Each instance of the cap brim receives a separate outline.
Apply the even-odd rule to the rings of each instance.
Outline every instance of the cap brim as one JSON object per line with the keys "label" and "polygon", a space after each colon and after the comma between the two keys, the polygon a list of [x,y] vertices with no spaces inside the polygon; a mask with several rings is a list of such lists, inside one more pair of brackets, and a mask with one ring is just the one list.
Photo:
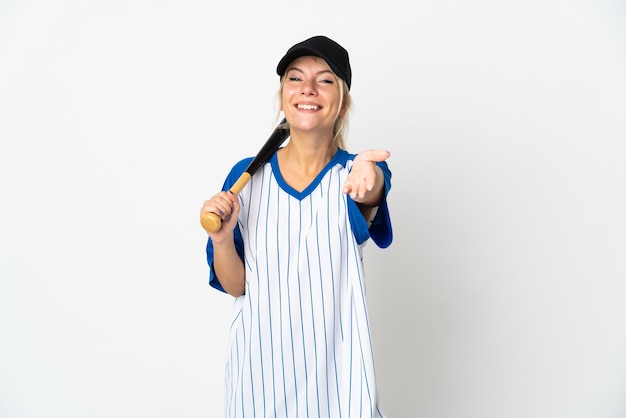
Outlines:
{"label": "cap brim", "polygon": [[305,56],[316,56],[322,58],[326,62],[336,75],[344,80],[346,79],[346,75],[342,73],[339,69],[334,66],[331,60],[318,51],[309,47],[303,46],[288,52],[280,61],[277,67],[277,71],[278,75],[282,77],[285,73],[289,65],[296,59]]}

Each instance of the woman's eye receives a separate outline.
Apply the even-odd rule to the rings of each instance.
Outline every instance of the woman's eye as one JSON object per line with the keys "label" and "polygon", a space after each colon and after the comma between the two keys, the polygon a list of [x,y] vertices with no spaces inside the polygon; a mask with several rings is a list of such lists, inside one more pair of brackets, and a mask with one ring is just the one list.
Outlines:
{"label": "woman's eye", "polygon": [[328,84],[333,84],[334,82],[333,80],[329,79],[325,79],[321,80],[321,83]]}
{"label": "woman's eye", "polygon": [[299,81],[300,79],[300,78],[295,76],[292,76],[288,77],[288,80],[291,81]]}

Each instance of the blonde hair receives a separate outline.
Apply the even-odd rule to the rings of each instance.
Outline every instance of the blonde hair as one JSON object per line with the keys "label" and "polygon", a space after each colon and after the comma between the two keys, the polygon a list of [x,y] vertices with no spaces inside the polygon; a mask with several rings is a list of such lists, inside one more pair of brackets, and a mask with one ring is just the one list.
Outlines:
{"label": "blonde hair", "polygon": [[[340,104],[333,131],[333,144],[339,148],[346,150],[346,142],[349,118],[349,112],[352,106],[352,100],[349,88],[346,81],[336,76],[339,82]],[[280,82],[280,86],[277,93],[278,105],[279,103],[278,109],[282,108],[282,92],[285,81],[285,76],[282,76]],[[288,122],[286,122],[280,126],[288,129],[289,125]],[[280,110],[275,118],[278,119],[280,115]]]}

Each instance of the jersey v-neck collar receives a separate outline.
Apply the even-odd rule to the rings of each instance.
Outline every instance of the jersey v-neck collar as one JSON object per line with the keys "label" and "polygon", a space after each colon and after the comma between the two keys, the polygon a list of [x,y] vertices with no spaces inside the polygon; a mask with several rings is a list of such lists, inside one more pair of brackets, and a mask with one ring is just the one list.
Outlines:
{"label": "jersey v-neck collar", "polygon": [[300,192],[293,188],[284,180],[278,164],[277,152],[272,155],[270,162],[273,173],[280,188],[290,195],[299,200],[302,200],[311,194],[319,184],[324,176],[330,169],[332,167],[338,164],[345,166],[349,152],[339,148],[333,157],[306,188]]}

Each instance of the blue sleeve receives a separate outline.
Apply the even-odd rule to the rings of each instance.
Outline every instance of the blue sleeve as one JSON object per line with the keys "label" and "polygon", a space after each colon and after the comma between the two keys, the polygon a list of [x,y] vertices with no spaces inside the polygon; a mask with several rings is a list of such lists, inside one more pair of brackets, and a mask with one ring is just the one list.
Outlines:
{"label": "blue sleeve", "polygon": [[[223,292],[227,292],[223,288],[214,270],[214,256],[212,240],[209,237],[206,247],[207,261],[210,271],[209,282],[210,286]],[[241,161],[235,165],[227,177],[223,185],[222,190],[223,191],[229,190],[232,185],[236,182],[252,160],[252,158],[248,158]],[[244,255],[243,242],[239,226],[237,225],[234,231],[234,241],[236,250],[243,261]]]}
{"label": "blue sleeve", "polygon": [[369,229],[370,235],[373,241],[381,248],[386,248],[393,242],[393,234],[387,200],[387,196],[391,187],[391,173],[386,162],[378,163],[382,170],[384,175],[384,188],[385,190],[382,202],[379,206],[377,213]]}
{"label": "blue sleeve", "polygon": [[362,245],[370,236],[379,248],[386,248],[392,243],[393,235],[387,200],[387,196],[391,187],[391,173],[386,162],[376,163],[382,170],[384,177],[384,195],[371,225],[367,228],[367,223],[356,203],[348,195],[348,213],[353,230],[358,243]]}

